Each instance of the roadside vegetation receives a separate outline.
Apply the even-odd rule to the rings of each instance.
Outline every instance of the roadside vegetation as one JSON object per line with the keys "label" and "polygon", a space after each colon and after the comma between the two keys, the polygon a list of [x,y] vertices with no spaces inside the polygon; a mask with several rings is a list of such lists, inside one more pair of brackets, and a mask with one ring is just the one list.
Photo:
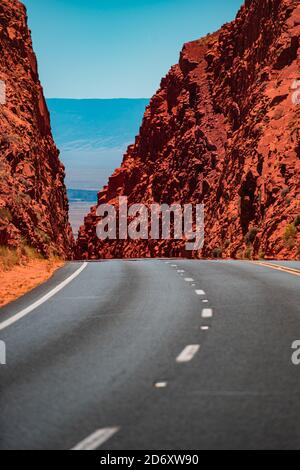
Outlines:
{"label": "roadside vegetation", "polygon": [[11,249],[5,246],[0,246],[0,307],[1,307],[23,295],[51,277],[55,271],[65,263],[60,258],[54,257],[46,259],[33,248],[24,242],[18,249]]}
{"label": "roadside vegetation", "polygon": [[35,260],[42,260],[43,258],[35,249],[27,245],[23,244],[20,249],[11,249],[5,246],[0,246],[0,269],[7,272],[17,266],[23,266],[28,264],[28,262]]}
{"label": "roadside vegetation", "polygon": [[300,230],[300,215],[299,215],[294,219],[293,223],[287,225],[284,232],[283,237],[284,242],[287,248],[294,248],[297,242],[297,237],[298,233]]}

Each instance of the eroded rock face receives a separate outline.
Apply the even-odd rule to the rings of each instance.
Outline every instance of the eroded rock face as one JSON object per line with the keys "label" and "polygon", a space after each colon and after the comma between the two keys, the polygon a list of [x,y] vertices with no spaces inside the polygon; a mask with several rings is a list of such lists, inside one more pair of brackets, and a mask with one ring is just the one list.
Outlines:
{"label": "eroded rock face", "polygon": [[33,51],[30,33],[28,29],[25,6],[16,0],[1,0],[0,5],[0,168],[0,245],[18,247],[22,243],[30,244],[46,256],[53,254],[71,258],[73,249],[73,238],[68,219],[68,205],[64,180],[64,168],[59,159],[59,153],[52,138],[49,115],[38,75],[36,58]]}
{"label": "eroded rock face", "polygon": [[299,219],[289,231],[289,224],[293,224],[300,213],[300,145],[299,128],[300,106],[300,5],[298,0],[248,0],[241,9],[235,21],[224,26],[220,31],[205,38],[185,45],[181,54],[179,64],[172,67],[146,111],[140,132],[134,145],[129,147],[121,166],[111,177],[107,186],[99,194],[99,203],[115,203],[119,195],[127,195],[130,203],[205,203],[206,225],[205,245],[201,252],[186,253],[182,242],[151,241],[101,242],[96,237],[96,206],[92,209],[79,233],[77,256],[92,259],[113,257],[166,256],[210,256],[216,252],[224,257],[265,256],[291,259],[299,256]]}

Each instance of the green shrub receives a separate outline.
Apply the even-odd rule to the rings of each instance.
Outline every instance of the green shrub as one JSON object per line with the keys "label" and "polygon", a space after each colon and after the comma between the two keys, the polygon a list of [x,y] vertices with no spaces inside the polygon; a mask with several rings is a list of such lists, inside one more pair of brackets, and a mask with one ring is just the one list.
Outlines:
{"label": "green shrub", "polygon": [[297,232],[297,227],[293,224],[288,224],[286,227],[284,234],[284,239],[285,241],[289,241],[291,239],[295,239]]}
{"label": "green shrub", "polygon": [[299,227],[300,225],[300,215],[297,215],[294,220],[293,224],[295,227]]}
{"label": "green shrub", "polygon": [[9,209],[5,207],[0,209],[0,218],[4,219],[10,222],[12,221],[12,215]]}
{"label": "green shrub", "polygon": [[246,249],[244,255],[245,259],[251,260],[252,258],[252,250],[250,247]]}
{"label": "green shrub", "polygon": [[283,237],[285,244],[288,248],[292,248],[295,246],[296,242],[296,236],[298,231],[297,227],[293,224],[288,224],[283,235]]}
{"label": "green shrub", "polygon": [[245,237],[245,242],[248,244],[253,244],[259,231],[259,229],[255,227],[252,227],[248,232]]}
{"label": "green shrub", "polygon": [[219,247],[217,247],[213,249],[212,252],[212,257],[215,258],[222,258],[222,249]]}
{"label": "green shrub", "polygon": [[225,249],[229,247],[231,243],[232,242],[228,239],[226,239],[224,243],[224,247]]}
{"label": "green shrub", "polygon": [[49,243],[51,240],[50,236],[45,232],[37,227],[36,229],[35,227],[35,232],[37,236],[41,238],[45,243]]}

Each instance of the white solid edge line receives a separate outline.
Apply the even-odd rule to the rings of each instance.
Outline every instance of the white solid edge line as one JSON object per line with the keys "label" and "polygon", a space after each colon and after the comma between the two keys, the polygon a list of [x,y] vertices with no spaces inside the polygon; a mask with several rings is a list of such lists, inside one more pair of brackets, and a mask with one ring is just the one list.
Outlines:
{"label": "white solid edge line", "polygon": [[118,432],[120,428],[116,427],[111,427],[113,428],[106,428],[100,429],[96,431],[78,444],[73,448],[71,450],[75,451],[86,450],[86,451],[91,450],[96,450],[116,433]]}
{"label": "white solid edge line", "polygon": [[200,296],[202,296],[206,295],[204,291],[202,290],[195,290],[195,293]]}
{"label": "white solid edge line", "polygon": [[211,309],[203,309],[202,312],[202,318],[211,318],[213,315],[213,310]]}
{"label": "white solid edge line", "polygon": [[200,349],[200,345],[189,345],[184,348],[184,349],[176,359],[177,364],[178,363],[182,363],[191,361],[199,350]]}
{"label": "white solid edge line", "polygon": [[78,270],[43,297],[28,307],[24,309],[7,320],[1,323],[0,324],[0,332],[18,321],[36,309],[55,295],[64,288],[76,278],[80,275],[83,270],[87,267],[88,263],[86,261]]}

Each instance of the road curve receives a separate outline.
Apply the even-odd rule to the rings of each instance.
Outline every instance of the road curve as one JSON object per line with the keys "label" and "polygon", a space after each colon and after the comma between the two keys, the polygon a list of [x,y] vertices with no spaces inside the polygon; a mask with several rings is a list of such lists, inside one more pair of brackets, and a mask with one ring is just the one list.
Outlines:
{"label": "road curve", "polygon": [[[234,261],[144,260],[90,263],[68,284],[32,311],[0,331],[0,339],[7,344],[7,366],[0,366],[0,449],[62,449],[85,448],[165,450],[214,449],[300,449],[300,432],[298,422],[300,410],[300,366],[294,366],[291,361],[293,341],[300,340],[300,277],[291,273],[248,262]],[[82,263],[69,263],[47,283],[0,311],[0,326],[41,299],[81,268]],[[291,265],[292,269],[300,269],[299,262]]]}

